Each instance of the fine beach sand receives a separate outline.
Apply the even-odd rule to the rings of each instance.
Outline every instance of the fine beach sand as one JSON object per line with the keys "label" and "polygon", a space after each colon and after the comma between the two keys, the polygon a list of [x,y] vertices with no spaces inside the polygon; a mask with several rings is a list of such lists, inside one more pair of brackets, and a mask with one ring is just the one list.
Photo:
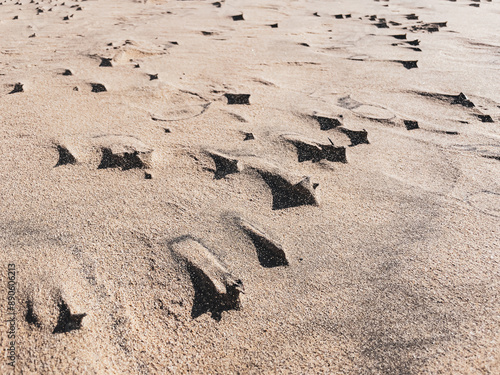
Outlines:
{"label": "fine beach sand", "polygon": [[[174,1],[92,0],[86,1],[0,0],[0,238],[1,374],[500,374],[500,2],[496,0],[278,0]],[[9,365],[7,330],[8,264],[16,264],[16,299],[15,368]]]}

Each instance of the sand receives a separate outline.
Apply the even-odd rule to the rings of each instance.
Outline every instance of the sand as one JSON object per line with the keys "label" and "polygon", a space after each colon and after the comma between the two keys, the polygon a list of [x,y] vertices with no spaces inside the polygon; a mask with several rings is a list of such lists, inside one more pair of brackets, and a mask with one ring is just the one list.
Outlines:
{"label": "sand", "polygon": [[[500,5],[499,1],[445,0],[310,0],[142,1],[120,0],[56,1],[0,0],[0,216],[1,374],[500,374],[500,89]],[[8,271],[9,264],[15,264],[15,339],[9,338]],[[15,367],[8,357],[11,340],[15,348]]]}

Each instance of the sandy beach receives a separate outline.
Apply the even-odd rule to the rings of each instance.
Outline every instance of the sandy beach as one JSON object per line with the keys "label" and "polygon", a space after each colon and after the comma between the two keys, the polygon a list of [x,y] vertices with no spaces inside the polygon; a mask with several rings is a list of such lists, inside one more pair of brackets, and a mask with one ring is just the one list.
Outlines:
{"label": "sandy beach", "polygon": [[500,374],[500,2],[496,0],[227,0],[223,1],[127,0],[0,0],[0,315],[0,374],[464,374]]}

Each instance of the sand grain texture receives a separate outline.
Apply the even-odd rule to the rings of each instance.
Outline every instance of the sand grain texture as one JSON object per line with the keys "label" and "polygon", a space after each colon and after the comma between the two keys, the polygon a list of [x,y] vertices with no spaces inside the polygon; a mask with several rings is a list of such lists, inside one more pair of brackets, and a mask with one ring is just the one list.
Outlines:
{"label": "sand grain texture", "polygon": [[[16,264],[16,374],[412,374],[500,374],[500,69],[500,1],[443,0],[255,0],[195,1],[151,0],[28,1],[0,0],[0,284],[1,306],[7,299],[7,264]],[[6,312],[2,306],[0,374],[15,374],[4,356],[8,346]]]}

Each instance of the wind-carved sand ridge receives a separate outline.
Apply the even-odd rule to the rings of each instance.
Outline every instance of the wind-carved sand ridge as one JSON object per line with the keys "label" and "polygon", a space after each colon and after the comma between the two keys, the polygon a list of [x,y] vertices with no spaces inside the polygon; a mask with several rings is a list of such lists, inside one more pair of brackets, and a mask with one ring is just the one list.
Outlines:
{"label": "wind-carved sand ridge", "polygon": [[170,246],[173,252],[185,262],[195,290],[195,299],[192,314],[194,318],[206,311],[210,311],[213,317],[220,320],[222,311],[233,309],[239,309],[240,305],[240,293],[244,291],[242,281],[231,275],[210,250],[205,247],[195,239],[188,237],[182,237],[173,240]]}
{"label": "wind-carved sand ridge", "polygon": [[[285,169],[258,157],[242,155],[234,157],[217,151],[207,151],[207,153],[213,160],[215,165],[214,174],[214,179],[221,179],[233,174],[243,172],[249,176],[260,176],[270,189],[273,199],[273,210],[299,206],[304,205],[319,205],[319,199],[317,190],[319,183],[312,183],[310,176],[301,176],[296,173]],[[329,151],[323,149],[323,155],[332,159],[332,150],[335,154],[337,150],[334,148]],[[342,151],[340,151],[341,157],[342,159]],[[344,153],[345,159],[345,149],[343,149]]]}
{"label": "wind-carved sand ridge", "polygon": [[319,205],[319,200],[317,190],[319,184],[311,182],[311,178],[308,176],[303,177],[301,176],[291,174],[276,168],[259,168],[258,166],[257,170],[270,189],[273,197],[273,210],[276,210],[305,205],[311,205],[315,206]]}
{"label": "wind-carved sand ridge", "polygon": [[243,218],[236,218],[236,221],[240,227],[248,236],[252,241],[254,245],[261,265],[268,268],[282,266],[288,266],[289,264],[286,254],[281,245],[269,237],[265,232]]}
{"label": "wind-carved sand ridge", "polygon": [[102,157],[99,167],[99,169],[119,167],[123,170],[134,168],[148,168],[152,166],[152,157],[153,149],[147,146],[138,139],[134,137],[126,136],[108,136],[96,137],[97,144],[101,147]]}
{"label": "wind-carved sand ridge", "polygon": [[208,153],[214,161],[216,167],[215,172],[214,178],[218,179],[223,178],[229,174],[233,173],[237,173],[241,172],[243,168],[242,163],[238,160],[229,156],[216,151],[209,151]]}
{"label": "wind-carved sand ridge", "polygon": [[[144,0],[0,0],[0,199],[0,264],[16,266],[16,365],[14,370],[5,357],[0,361],[0,374],[250,374],[500,374],[499,224],[500,162],[499,1],[470,0],[373,1],[369,0],[241,0],[207,1]],[[8,296],[8,272],[0,271],[0,295]],[[2,351],[11,345],[5,322],[0,338]]]}
{"label": "wind-carved sand ridge", "polygon": [[302,136],[293,134],[286,134],[282,136],[286,141],[294,145],[297,149],[298,161],[300,162],[307,161],[318,162],[324,159],[325,160],[333,162],[340,162],[347,163],[346,154],[346,147],[336,147],[329,138],[329,143],[320,143]]}
{"label": "wind-carved sand ridge", "polygon": [[[81,144],[76,148],[75,141],[63,142],[54,145],[59,154],[59,158],[55,167],[70,164],[75,164],[85,161],[91,163],[91,154],[97,151],[100,160],[97,169],[118,168],[122,170],[126,170],[135,168],[142,169],[152,168],[153,164],[153,149],[146,145],[136,137],[123,135],[103,135],[81,139],[76,142]],[[76,154],[86,154],[81,156],[82,161]]]}

